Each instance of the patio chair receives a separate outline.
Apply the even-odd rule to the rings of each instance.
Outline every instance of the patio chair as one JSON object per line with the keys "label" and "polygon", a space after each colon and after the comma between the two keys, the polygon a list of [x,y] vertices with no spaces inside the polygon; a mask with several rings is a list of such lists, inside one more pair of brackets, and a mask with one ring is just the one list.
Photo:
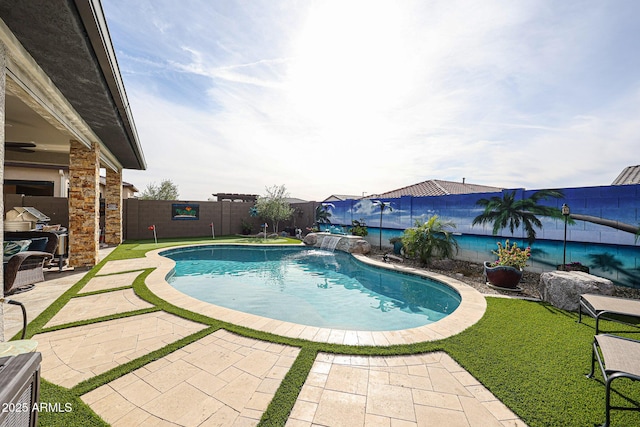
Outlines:
{"label": "patio chair", "polygon": [[5,342],[0,342],[0,357],[13,356],[18,354],[34,352],[37,348],[37,341],[25,339],[27,330],[27,313],[25,307],[21,302],[4,298],[0,298],[0,303],[3,303],[20,306],[22,314],[23,326],[20,340],[17,340]]}
{"label": "patio chair", "polygon": [[580,296],[579,305],[579,317],[578,322],[581,322],[583,310],[591,316],[595,318],[595,335],[599,334],[599,322],[601,318],[628,325],[636,326],[638,325],[624,321],[624,317],[631,318],[636,318],[640,321],[640,300],[615,297],[593,294],[584,294]]}
{"label": "patio chair", "polygon": [[44,281],[44,266],[46,261],[53,259],[58,243],[58,237],[54,232],[31,231],[25,232],[5,232],[5,241],[16,240],[30,240],[32,242],[26,251],[19,252],[11,256],[4,264],[4,295],[9,295],[32,288],[33,284]]}
{"label": "patio chair", "polygon": [[622,406],[611,406],[611,385],[614,380],[620,378],[625,378],[635,381],[640,381],[640,341],[608,334],[601,334],[594,337],[591,367],[591,372],[586,376],[592,378],[594,374],[595,364],[596,358],[600,366],[605,382],[605,423],[601,426],[606,427],[610,426],[610,412],[612,409],[619,410],[627,410],[640,411],[640,407]]}

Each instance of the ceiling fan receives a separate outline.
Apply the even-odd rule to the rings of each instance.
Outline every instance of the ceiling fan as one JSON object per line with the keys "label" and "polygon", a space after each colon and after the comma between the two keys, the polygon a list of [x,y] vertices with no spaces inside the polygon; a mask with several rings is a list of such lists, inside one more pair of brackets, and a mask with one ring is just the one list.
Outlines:
{"label": "ceiling fan", "polygon": [[27,153],[33,153],[36,151],[31,148],[36,148],[36,144],[32,142],[17,142],[5,141],[5,149],[8,151]]}

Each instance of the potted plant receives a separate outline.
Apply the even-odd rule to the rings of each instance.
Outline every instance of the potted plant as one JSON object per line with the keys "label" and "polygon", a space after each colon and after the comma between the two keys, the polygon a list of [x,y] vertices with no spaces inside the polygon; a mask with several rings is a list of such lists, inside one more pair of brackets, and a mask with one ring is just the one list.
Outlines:
{"label": "potted plant", "polygon": [[397,236],[389,239],[389,241],[393,247],[393,253],[397,255],[401,255],[402,253],[403,245],[402,240],[402,236]]}
{"label": "potted plant", "polygon": [[495,287],[516,290],[523,274],[522,270],[526,266],[531,253],[530,248],[521,249],[516,243],[511,244],[507,238],[504,245],[500,242],[497,242],[498,249],[491,252],[498,256],[497,261],[489,262],[484,262],[484,274],[490,284]]}

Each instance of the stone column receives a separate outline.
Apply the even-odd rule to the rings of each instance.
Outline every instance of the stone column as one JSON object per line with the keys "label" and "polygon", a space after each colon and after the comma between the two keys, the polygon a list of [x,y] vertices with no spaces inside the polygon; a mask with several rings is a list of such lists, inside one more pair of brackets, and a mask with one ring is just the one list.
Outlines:
{"label": "stone column", "polygon": [[69,170],[69,265],[73,267],[92,267],[98,263],[99,245],[99,159],[100,149],[98,144],[93,143],[91,149],[79,142],[71,140],[70,145]]}
{"label": "stone column", "polygon": [[[6,82],[6,52],[4,44],[0,41],[0,143],[0,187],[2,190],[2,194],[4,194],[3,184],[4,180],[4,156],[5,126],[5,104]],[[4,341],[4,325],[3,304],[0,304],[0,341]],[[0,297],[4,297],[4,275],[3,268],[0,266],[0,281],[3,285],[0,289]],[[4,215],[0,215],[0,229],[4,231]],[[4,213],[4,198],[0,198],[0,212]],[[0,243],[3,243],[3,233],[0,233]]]}
{"label": "stone column", "polygon": [[106,174],[105,207],[105,243],[109,245],[119,245],[122,241],[122,189],[122,172],[107,169]]}

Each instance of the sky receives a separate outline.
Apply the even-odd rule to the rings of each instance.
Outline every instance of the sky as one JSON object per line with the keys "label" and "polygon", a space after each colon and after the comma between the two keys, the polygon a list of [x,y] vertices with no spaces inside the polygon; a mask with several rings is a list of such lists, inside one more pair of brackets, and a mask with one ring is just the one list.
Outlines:
{"label": "sky", "polygon": [[292,198],[321,201],[334,194],[358,196],[381,193],[431,179],[449,180],[508,188],[542,189],[610,185],[625,167],[640,164],[640,0],[482,0],[386,0],[254,0],[101,0],[147,166],[145,171],[124,170],[123,179],[142,190],[167,178],[177,185],[181,200],[208,200],[216,193],[267,194],[267,188],[284,185]]}

